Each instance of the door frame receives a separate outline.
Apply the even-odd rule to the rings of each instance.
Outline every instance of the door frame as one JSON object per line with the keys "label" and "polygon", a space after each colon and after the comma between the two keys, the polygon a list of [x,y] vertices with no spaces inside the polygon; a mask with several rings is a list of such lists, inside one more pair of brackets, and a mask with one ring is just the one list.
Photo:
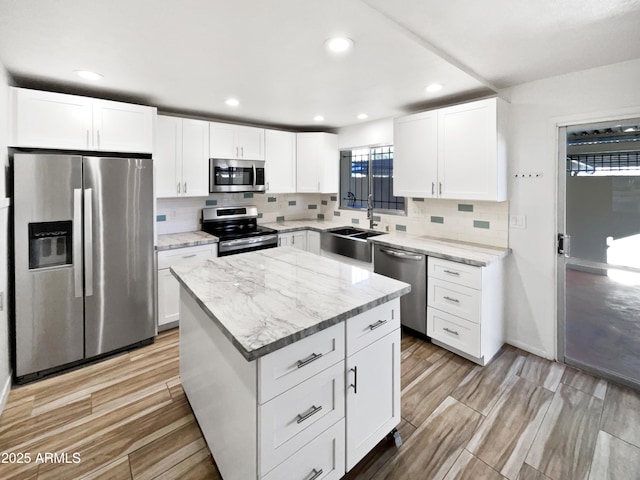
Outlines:
{"label": "door frame", "polygon": [[[568,117],[559,117],[552,119],[553,127],[556,133],[556,214],[555,245],[556,249],[555,256],[556,282],[555,294],[556,308],[555,335],[556,345],[556,361],[572,366],[571,362],[567,363],[565,356],[565,328],[566,324],[565,299],[566,290],[564,261],[562,256],[557,253],[557,239],[559,234],[566,232],[566,133],[569,126],[573,127],[598,123],[612,122],[640,118],[640,106],[626,108],[576,115]],[[596,370],[583,365],[576,365],[582,369],[603,378],[637,388],[633,383],[626,382],[619,377]]]}

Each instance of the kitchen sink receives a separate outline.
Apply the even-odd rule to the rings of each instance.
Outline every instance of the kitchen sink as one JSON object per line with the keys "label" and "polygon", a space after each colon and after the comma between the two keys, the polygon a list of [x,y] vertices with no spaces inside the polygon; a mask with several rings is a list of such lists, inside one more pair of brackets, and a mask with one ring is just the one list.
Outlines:
{"label": "kitchen sink", "polygon": [[385,234],[380,232],[352,227],[339,227],[321,233],[321,248],[326,251],[342,255],[357,260],[369,263],[372,261],[372,244],[367,242],[367,238]]}

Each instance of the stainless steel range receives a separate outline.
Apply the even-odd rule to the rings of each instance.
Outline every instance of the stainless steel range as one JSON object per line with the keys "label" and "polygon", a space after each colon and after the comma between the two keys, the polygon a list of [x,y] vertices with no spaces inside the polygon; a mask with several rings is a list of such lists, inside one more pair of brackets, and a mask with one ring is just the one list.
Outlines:
{"label": "stainless steel range", "polygon": [[278,240],[277,230],[257,225],[258,212],[256,206],[237,206],[235,207],[205,207],[202,211],[202,230],[219,238],[218,255],[223,256],[276,247]]}

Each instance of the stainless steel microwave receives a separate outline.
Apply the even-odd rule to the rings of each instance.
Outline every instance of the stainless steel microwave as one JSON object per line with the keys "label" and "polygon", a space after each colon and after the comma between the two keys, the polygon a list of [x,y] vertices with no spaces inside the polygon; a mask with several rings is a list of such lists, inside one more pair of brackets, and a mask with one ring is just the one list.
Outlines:
{"label": "stainless steel microwave", "polygon": [[218,159],[211,158],[209,161],[209,190],[211,193],[228,192],[265,192],[265,161]]}

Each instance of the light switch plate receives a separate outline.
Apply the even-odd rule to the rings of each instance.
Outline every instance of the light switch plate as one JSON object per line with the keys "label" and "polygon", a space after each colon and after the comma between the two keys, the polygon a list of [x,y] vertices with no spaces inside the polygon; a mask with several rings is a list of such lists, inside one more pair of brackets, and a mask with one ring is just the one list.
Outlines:
{"label": "light switch plate", "polygon": [[524,215],[510,215],[509,226],[512,228],[522,229],[526,229],[526,216]]}

